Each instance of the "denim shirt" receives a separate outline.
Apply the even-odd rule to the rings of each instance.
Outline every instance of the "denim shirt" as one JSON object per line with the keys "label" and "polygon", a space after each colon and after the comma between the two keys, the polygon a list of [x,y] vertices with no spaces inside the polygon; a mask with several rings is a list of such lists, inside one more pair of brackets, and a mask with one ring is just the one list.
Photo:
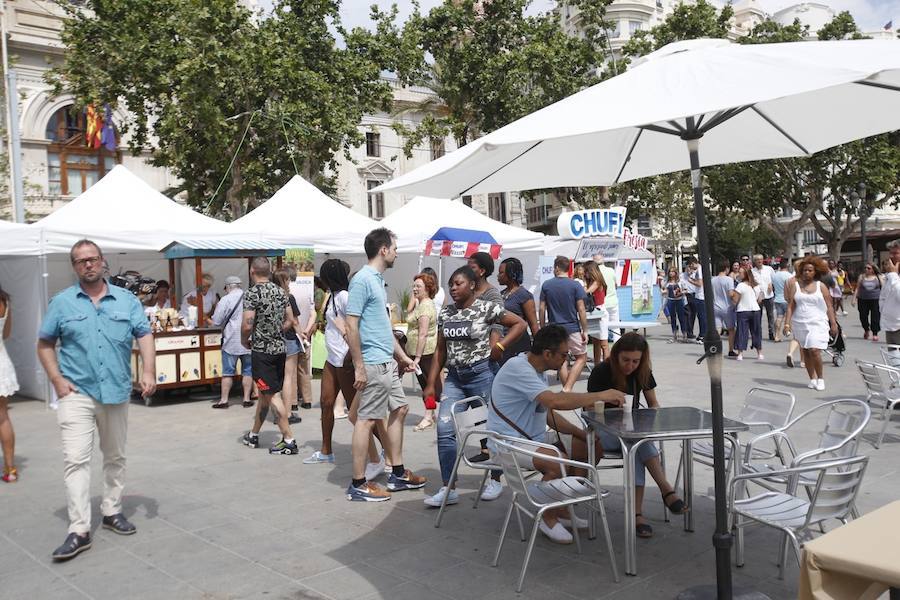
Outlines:
{"label": "denim shirt", "polygon": [[96,307],[79,284],[64,289],[51,300],[39,332],[40,339],[49,342],[59,341],[59,365],[62,375],[82,393],[103,404],[119,404],[129,401],[132,389],[131,352],[134,339],[150,334],[149,323],[137,298],[128,291],[107,283],[107,291]]}

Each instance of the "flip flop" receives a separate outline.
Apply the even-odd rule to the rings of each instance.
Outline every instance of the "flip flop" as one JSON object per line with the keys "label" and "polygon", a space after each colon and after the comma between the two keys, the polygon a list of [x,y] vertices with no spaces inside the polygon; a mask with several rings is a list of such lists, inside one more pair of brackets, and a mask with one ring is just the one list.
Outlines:
{"label": "flip flop", "polygon": [[414,432],[418,432],[423,431],[430,428],[434,426],[434,421],[426,421],[428,422],[423,421],[418,424],[413,428]]}
{"label": "flip flop", "polygon": [[[644,538],[648,538],[652,537],[653,533],[652,527],[646,523],[637,523],[635,530],[637,537]],[[643,516],[641,513],[636,513],[635,518]]]}
{"label": "flip flop", "polygon": [[674,501],[670,504],[666,502],[666,498],[677,493],[673,490],[663,495],[662,496],[663,501],[669,511],[674,514],[682,514],[688,511],[689,509],[683,501],[683,500],[679,498]]}

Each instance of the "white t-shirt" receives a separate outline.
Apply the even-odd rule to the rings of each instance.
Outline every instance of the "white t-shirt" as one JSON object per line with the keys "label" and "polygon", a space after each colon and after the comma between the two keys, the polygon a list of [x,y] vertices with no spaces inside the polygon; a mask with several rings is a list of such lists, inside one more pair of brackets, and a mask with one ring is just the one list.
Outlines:
{"label": "white t-shirt", "polygon": [[445,301],[446,295],[445,291],[443,287],[438,287],[438,289],[433,300],[438,313],[443,306]]}
{"label": "white t-shirt", "polygon": [[759,311],[760,307],[757,299],[761,297],[761,291],[760,286],[752,287],[745,282],[739,282],[734,291],[741,295],[735,311],[739,312]]}
{"label": "white t-shirt", "polygon": [[705,296],[704,289],[702,283],[702,271],[698,265],[697,270],[690,273],[690,279],[701,280],[701,285],[697,286],[692,283],[690,285],[697,300],[705,300]]}
{"label": "white t-shirt", "polygon": [[314,286],[305,286],[295,281],[289,282],[289,290],[295,301],[300,312],[298,319],[301,329],[306,330],[311,314],[315,311],[314,296]]}
{"label": "white t-shirt", "polygon": [[346,290],[340,292],[332,298],[329,298],[324,307],[326,321],[325,338],[327,353],[326,361],[334,367],[342,367],[349,348],[347,343],[335,323],[338,318],[346,322],[346,309],[349,295]]}
{"label": "white t-shirt", "polygon": [[[217,302],[216,293],[211,287],[203,297],[203,313],[208,316],[212,314],[214,304]],[[199,294],[195,289],[183,296],[180,310],[180,314],[185,318],[187,318],[188,312],[188,307],[192,305],[187,301],[190,299],[194,299]]]}
{"label": "white t-shirt", "polygon": [[756,281],[762,292],[765,299],[774,297],[774,290],[770,292],[769,287],[773,282],[774,270],[771,266],[763,265],[760,269],[752,268],[752,272]]}

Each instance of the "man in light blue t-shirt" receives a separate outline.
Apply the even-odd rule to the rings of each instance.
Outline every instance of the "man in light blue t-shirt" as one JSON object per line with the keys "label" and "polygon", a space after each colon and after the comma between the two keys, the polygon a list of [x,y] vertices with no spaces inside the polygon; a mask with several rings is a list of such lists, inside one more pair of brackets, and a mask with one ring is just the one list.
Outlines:
{"label": "man in light blue t-shirt", "polygon": [[557,256],[554,262],[554,277],[543,284],[540,291],[540,307],[538,317],[541,327],[546,323],[553,323],[563,326],[569,335],[569,351],[576,360],[570,370],[565,361],[558,372],[563,384],[563,391],[572,390],[586,364],[587,324],[585,304],[586,293],[583,286],[569,277],[568,273],[570,261],[566,256]]}
{"label": "man in light blue t-shirt", "polygon": [[[364,246],[369,262],[354,277],[350,284],[346,311],[347,340],[354,367],[358,402],[357,419],[353,429],[352,444],[353,476],[346,493],[347,500],[374,502],[389,500],[392,492],[423,488],[427,480],[404,468],[402,454],[403,426],[408,407],[394,356],[398,357],[405,371],[412,371],[414,363],[394,337],[387,309],[383,271],[392,267],[397,255],[396,235],[384,228],[372,230],[365,238]],[[386,419],[385,433],[381,438],[386,456],[392,466],[386,490],[366,478],[366,461],[373,428]],[[376,477],[378,473],[373,472],[371,478]]]}
{"label": "man in light blue t-shirt", "polygon": [[[552,324],[542,328],[535,334],[530,352],[520,354],[507,361],[495,376],[491,391],[491,399],[487,425],[488,430],[502,435],[544,442],[548,423],[548,412],[595,406],[595,402],[602,401],[621,406],[624,402],[624,393],[614,389],[593,393],[555,392],[549,389],[545,371],[559,369],[569,352],[569,332],[560,325]],[[556,543],[572,543],[572,534],[565,528],[573,526],[566,511],[546,511],[539,526],[540,531]],[[572,435],[572,454],[576,460],[585,460],[587,455],[586,435],[583,429],[572,427],[562,415],[550,419],[560,432]],[[562,478],[560,464],[535,458],[532,465],[542,473],[544,481]],[[586,521],[578,519],[577,527],[586,526]],[[556,455],[541,448],[540,453]],[[602,456],[602,448],[598,446],[598,456]]]}
{"label": "man in light blue t-shirt", "polygon": [[780,263],[779,268],[772,277],[772,285],[774,293],[774,306],[776,317],[774,337],[776,342],[781,341],[783,335],[784,321],[787,309],[787,302],[784,293],[786,283],[792,276],[789,271],[790,261],[787,257],[783,257]]}

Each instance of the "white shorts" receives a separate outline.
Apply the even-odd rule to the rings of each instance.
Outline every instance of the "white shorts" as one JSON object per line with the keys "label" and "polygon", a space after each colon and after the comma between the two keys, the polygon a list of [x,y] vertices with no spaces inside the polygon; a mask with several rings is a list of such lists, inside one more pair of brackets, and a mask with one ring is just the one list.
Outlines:
{"label": "white shorts", "polygon": [[794,338],[800,345],[804,349],[814,349],[825,350],[828,345],[830,332],[827,326],[814,326],[810,327],[804,324],[799,326],[792,326],[792,334]]}
{"label": "white shorts", "polygon": [[599,328],[599,333],[590,336],[591,338],[601,340],[607,340],[609,335],[609,314],[604,307],[598,307],[590,314],[593,315],[601,314],[600,319],[593,319]]}

